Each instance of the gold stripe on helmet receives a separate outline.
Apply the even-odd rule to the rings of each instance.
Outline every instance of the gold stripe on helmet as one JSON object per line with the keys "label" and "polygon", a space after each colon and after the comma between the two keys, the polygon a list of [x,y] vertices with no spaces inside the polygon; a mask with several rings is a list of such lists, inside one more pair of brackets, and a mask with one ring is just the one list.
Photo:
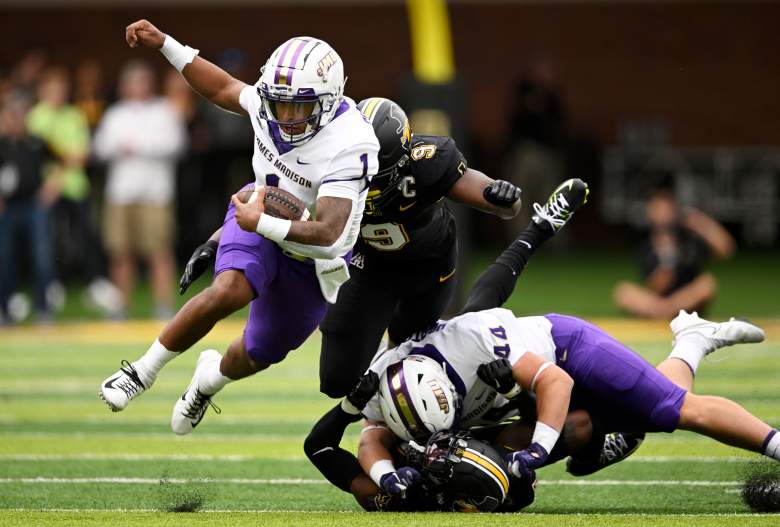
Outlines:
{"label": "gold stripe on helmet", "polygon": [[416,418],[412,409],[411,406],[413,402],[408,400],[403,392],[400,379],[401,374],[400,369],[391,379],[391,383],[392,387],[395,392],[393,395],[398,404],[398,407],[403,415],[413,435],[418,433],[421,431],[420,424]]}
{"label": "gold stripe on helmet", "polygon": [[383,102],[382,98],[375,97],[369,99],[363,110],[364,116],[371,122],[376,112]]}
{"label": "gold stripe on helmet", "polygon": [[508,494],[509,487],[509,483],[505,473],[495,462],[488,458],[471,449],[467,449],[462,451],[462,457],[471,461],[477,464],[481,467],[485,469],[497,479],[503,489],[504,495]]}

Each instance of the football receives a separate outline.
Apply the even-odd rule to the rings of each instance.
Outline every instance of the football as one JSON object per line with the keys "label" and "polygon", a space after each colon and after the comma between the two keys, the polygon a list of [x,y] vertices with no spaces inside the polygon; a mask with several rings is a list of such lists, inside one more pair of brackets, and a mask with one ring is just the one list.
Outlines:
{"label": "football", "polygon": [[[265,212],[271,216],[282,219],[295,220],[304,220],[308,218],[308,212],[302,201],[290,193],[277,187],[266,187],[266,192],[264,202]],[[238,192],[237,197],[243,203],[248,203],[256,199],[257,194],[257,190],[248,189]]]}

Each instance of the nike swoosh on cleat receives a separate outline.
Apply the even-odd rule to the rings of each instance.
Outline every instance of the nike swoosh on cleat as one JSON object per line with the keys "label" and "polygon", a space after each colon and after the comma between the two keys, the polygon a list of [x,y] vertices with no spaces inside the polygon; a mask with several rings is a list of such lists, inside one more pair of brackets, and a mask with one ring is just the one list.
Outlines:
{"label": "nike swoosh on cleat", "polygon": [[106,388],[114,388],[113,383],[118,379],[122,376],[121,375],[116,377],[115,377],[105,382],[103,386]]}
{"label": "nike swoosh on cleat", "polygon": [[456,269],[455,268],[452,272],[446,275],[442,276],[439,277],[439,282],[442,283],[444,282],[450,278],[456,273]]}

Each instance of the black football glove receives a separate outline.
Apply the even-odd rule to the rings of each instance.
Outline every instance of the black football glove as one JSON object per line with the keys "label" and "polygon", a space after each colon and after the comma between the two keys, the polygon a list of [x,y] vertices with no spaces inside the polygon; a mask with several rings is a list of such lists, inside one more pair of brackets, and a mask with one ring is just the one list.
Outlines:
{"label": "black football glove", "polygon": [[521,189],[509,182],[504,180],[496,180],[484,188],[483,193],[483,197],[487,202],[500,207],[509,208],[513,206],[521,197]]}
{"label": "black football glove", "polygon": [[370,370],[362,375],[355,386],[346,397],[347,402],[353,406],[359,413],[366,405],[379,389],[379,377],[374,371]]}
{"label": "black football glove", "polygon": [[501,358],[488,363],[484,363],[479,366],[477,370],[478,377],[489,386],[493,388],[499,393],[504,394],[511,397],[520,392],[512,373],[512,366],[508,360]]}
{"label": "black football glove", "polygon": [[207,268],[215,259],[218,246],[218,242],[209,239],[207,242],[199,246],[194,252],[187,263],[183,274],[180,280],[179,289],[180,295],[185,293],[191,284],[204,273]]}

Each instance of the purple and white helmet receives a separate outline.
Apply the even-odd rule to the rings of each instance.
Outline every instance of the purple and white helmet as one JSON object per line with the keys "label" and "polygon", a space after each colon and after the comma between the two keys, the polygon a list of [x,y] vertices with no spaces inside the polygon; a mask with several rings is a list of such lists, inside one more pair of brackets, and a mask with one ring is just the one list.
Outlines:
{"label": "purple and white helmet", "polygon": [[387,367],[380,378],[379,402],[384,421],[397,436],[405,440],[424,440],[434,432],[451,429],[455,423],[457,410],[457,394],[454,386],[439,363],[428,357],[420,355],[410,355],[403,360]]}
{"label": "purple and white helmet", "polygon": [[275,126],[280,125],[275,110],[275,104],[279,102],[290,103],[300,103],[315,102],[314,109],[308,118],[300,121],[280,123],[289,125],[308,123],[304,132],[292,135],[279,128],[281,140],[294,146],[303,144],[316,134],[318,130],[333,119],[342,100],[345,82],[343,62],[334,49],[324,41],[311,37],[304,36],[291,38],[276,49],[261,70],[261,75],[256,85],[257,92],[261,99],[260,118]]}

